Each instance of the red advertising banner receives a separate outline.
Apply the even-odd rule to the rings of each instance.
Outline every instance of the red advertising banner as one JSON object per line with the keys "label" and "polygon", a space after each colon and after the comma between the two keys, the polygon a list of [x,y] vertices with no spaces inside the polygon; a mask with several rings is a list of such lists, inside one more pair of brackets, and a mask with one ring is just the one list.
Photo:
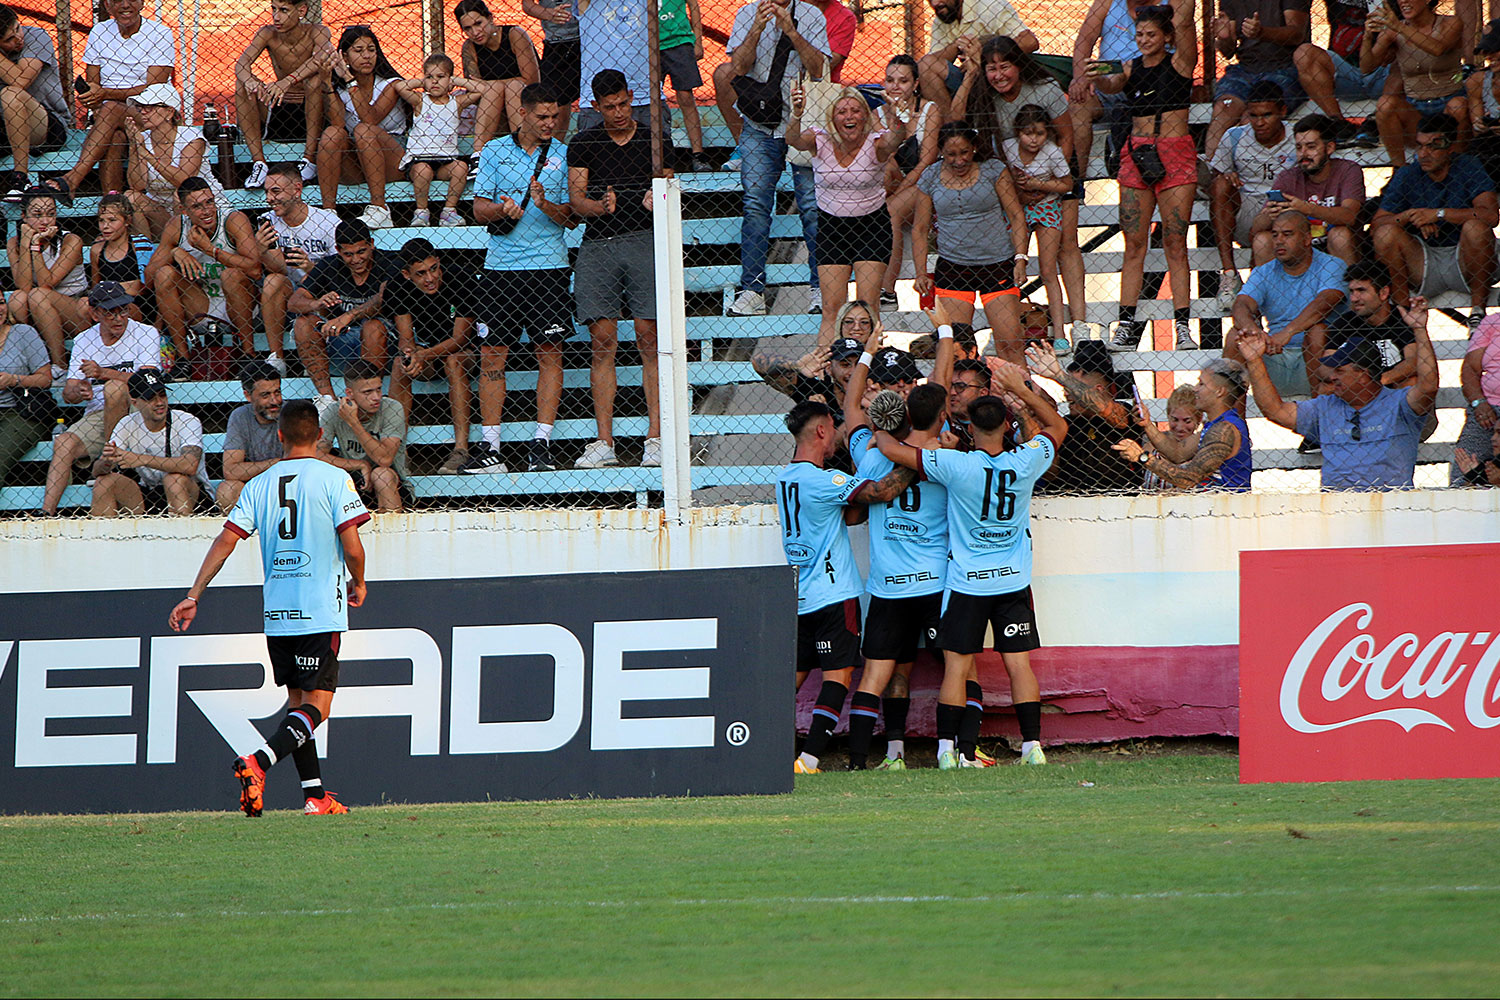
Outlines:
{"label": "red advertising banner", "polygon": [[1240,564],[1240,777],[1242,782],[1475,777],[1500,777],[1500,606],[1493,584],[1500,561],[1500,544],[1458,545],[1243,552]]}

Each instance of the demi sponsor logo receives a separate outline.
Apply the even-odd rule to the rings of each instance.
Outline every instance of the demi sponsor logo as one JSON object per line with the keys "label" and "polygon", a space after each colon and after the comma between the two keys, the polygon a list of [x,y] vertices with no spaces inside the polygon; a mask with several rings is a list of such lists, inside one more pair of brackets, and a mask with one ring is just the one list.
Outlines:
{"label": "demi sponsor logo", "polygon": [[887,519],[886,524],[887,531],[894,534],[907,537],[919,537],[925,535],[925,528],[922,524],[909,519],[896,517]]}
{"label": "demi sponsor logo", "polygon": [[1004,526],[998,527],[980,526],[971,529],[969,533],[972,540],[979,543],[989,545],[1002,545],[1010,543],[1016,535],[1016,528]]}
{"label": "demi sponsor logo", "polygon": [[785,552],[788,559],[793,565],[806,564],[814,558],[814,553],[811,547],[799,543],[789,542],[784,545]]}
{"label": "demi sponsor logo", "polygon": [[308,566],[310,562],[310,555],[295,549],[276,553],[272,559],[272,570],[277,571],[283,571],[288,572],[302,569]]}
{"label": "demi sponsor logo", "polygon": [[1426,724],[1453,731],[1461,723],[1483,731],[1500,725],[1500,691],[1496,690],[1496,674],[1500,661],[1500,632],[1441,631],[1427,638],[1408,631],[1382,639],[1373,634],[1374,612],[1368,603],[1350,603],[1330,614],[1305,637],[1287,666],[1280,685],[1279,707],[1284,722],[1297,733],[1322,733],[1377,721],[1393,722],[1408,732]]}

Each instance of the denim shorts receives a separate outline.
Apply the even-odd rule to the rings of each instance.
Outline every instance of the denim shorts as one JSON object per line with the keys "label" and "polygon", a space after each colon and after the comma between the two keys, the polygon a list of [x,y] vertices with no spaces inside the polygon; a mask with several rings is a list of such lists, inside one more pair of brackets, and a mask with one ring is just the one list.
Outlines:
{"label": "denim shorts", "polygon": [[1444,113],[1449,102],[1457,98],[1465,98],[1465,91],[1461,89],[1449,95],[1436,98],[1415,100],[1408,97],[1408,101],[1421,115],[1426,116]]}
{"label": "denim shorts", "polygon": [[1357,65],[1338,55],[1330,53],[1335,69],[1335,95],[1343,99],[1378,99],[1383,91],[1391,69],[1390,63],[1379,67],[1369,74],[1361,74]]}
{"label": "denim shorts", "polygon": [[1228,67],[1217,83],[1214,93],[1216,98],[1232,97],[1246,102],[1253,86],[1263,80],[1273,81],[1281,87],[1289,113],[1306,101],[1306,95],[1301,86],[1296,69],[1292,67],[1261,73],[1256,73],[1246,70],[1237,63]]}

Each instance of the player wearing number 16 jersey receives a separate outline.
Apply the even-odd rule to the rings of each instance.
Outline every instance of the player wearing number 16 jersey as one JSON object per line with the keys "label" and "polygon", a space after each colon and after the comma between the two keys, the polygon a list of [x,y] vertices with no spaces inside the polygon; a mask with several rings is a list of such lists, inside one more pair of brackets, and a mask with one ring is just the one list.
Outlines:
{"label": "player wearing number 16 jersey", "polygon": [[1028,388],[1021,368],[1002,370],[1001,387],[1026,405],[1041,429],[1020,447],[1010,447],[1011,415],[1001,398],[986,395],[969,404],[975,451],[919,450],[878,433],[877,446],[896,464],[920,470],[922,477],[947,487],[950,558],[938,644],[944,651],[944,677],[938,701],[939,766],[948,769],[966,764],[954,750],[965,703],[965,683],[983,646],[987,626],[993,626],[995,649],[1002,655],[1022,736],[1022,760],[1026,763],[1045,763],[1040,743],[1040,690],[1029,663],[1029,651],[1040,646],[1030,591],[1031,573],[1030,501],[1034,484],[1051,465],[1068,425],[1046,398]]}
{"label": "player wearing number 16 jersey", "polygon": [[858,598],[864,586],[856,566],[844,517],[845,505],[884,502],[895,498],[916,478],[911,470],[895,468],[876,483],[823,467],[840,446],[842,436],[826,403],[808,401],[799,404],[787,415],[785,423],[797,442],[793,462],[778,474],[776,487],[784,550],[789,564],[798,569],[798,600],[796,685],[799,689],[813,669],[821,669],[823,680],[804,749],[793,767],[797,773],[814,773],[847,696],[853,669],[860,659]]}
{"label": "player wearing number 16 jersey", "polygon": [[365,597],[364,552],[357,530],[370,516],[347,473],[316,458],[316,445],[321,433],[316,406],[300,399],[282,407],[278,431],[286,457],[247,483],[218,537],[213,543],[186,598],[173,609],[168,624],[176,631],[186,631],[196,616],[198,600],[240,540],[258,532],[264,568],[263,620],[275,683],[288,689],[289,710],[276,732],[258,751],[236,759],[232,766],[241,784],[241,807],[248,816],[262,813],[265,772],[279,760],[291,756],[300,775],[308,814],[337,814],[349,810],[323,789],[313,733],[329,714],[338,679],[340,635],[348,628],[348,607],[358,607]]}

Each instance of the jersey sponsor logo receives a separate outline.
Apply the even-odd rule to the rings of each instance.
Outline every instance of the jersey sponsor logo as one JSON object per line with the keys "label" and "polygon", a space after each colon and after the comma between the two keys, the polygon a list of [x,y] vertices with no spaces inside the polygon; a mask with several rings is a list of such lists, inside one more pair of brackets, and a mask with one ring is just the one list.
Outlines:
{"label": "jersey sponsor logo", "polygon": [[788,542],[783,545],[789,563],[796,565],[803,565],[812,562],[815,557],[814,550],[809,546],[794,542]]}
{"label": "jersey sponsor logo", "polygon": [[969,536],[976,543],[986,546],[1002,546],[1011,543],[1017,534],[1017,528],[1013,526],[986,526],[982,525],[970,529]]}
{"label": "jersey sponsor logo", "polygon": [[[360,506],[360,502],[356,499],[346,503],[343,508],[343,513],[347,514],[357,510]],[[350,483],[350,490],[354,489],[352,483]]]}
{"label": "jersey sponsor logo", "polygon": [[1028,623],[1011,623],[1006,626],[1003,631],[1003,635],[1008,638],[1030,635],[1032,631],[1032,626]]}
{"label": "jersey sponsor logo", "polygon": [[311,562],[311,557],[306,553],[295,550],[288,550],[275,553],[272,558],[272,567],[273,571],[289,572],[306,568]]}
{"label": "jersey sponsor logo", "polygon": [[311,621],[313,617],[300,610],[265,610],[264,615],[265,621]]}
{"label": "jersey sponsor logo", "polygon": [[966,571],[964,575],[966,580],[977,581],[995,579],[1018,574],[1018,570],[1011,567],[999,567],[990,569]]}
{"label": "jersey sponsor logo", "polygon": [[815,651],[820,654],[831,654],[833,650],[831,640],[817,640],[815,643]]}
{"label": "jersey sponsor logo", "polygon": [[918,522],[905,518],[895,517],[886,519],[886,531],[901,537],[923,537],[926,533],[925,526]]}
{"label": "jersey sponsor logo", "polygon": [[940,582],[940,577],[928,571],[918,571],[920,572],[884,576],[884,583],[893,586],[925,582]]}
{"label": "jersey sponsor logo", "polygon": [[321,664],[321,658],[318,656],[306,656],[298,654],[295,658],[297,665],[304,668],[318,668]]}

